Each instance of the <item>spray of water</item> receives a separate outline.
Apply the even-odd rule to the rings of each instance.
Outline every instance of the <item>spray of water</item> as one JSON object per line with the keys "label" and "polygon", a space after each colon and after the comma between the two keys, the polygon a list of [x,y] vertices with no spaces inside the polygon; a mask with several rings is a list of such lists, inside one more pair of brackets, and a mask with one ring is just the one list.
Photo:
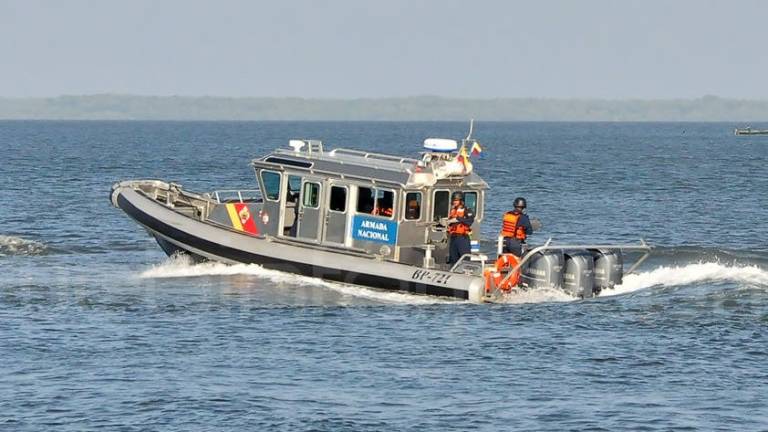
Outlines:
{"label": "spray of water", "polygon": [[45,252],[48,248],[43,243],[14,236],[0,235],[0,256],[31,255],[39,255]]}
{"label": "spray of water", "polygon": [[688,264],[689,265],[668,267],[664,266],[645,272],[625,276],[622,285],[617,286],[612,290],[607,290],[600,295],[618,295],[656,286],[679,286],[707,282],[732,282],[740,284],[756,286],[768,286],[768,271],[756,266],[749,266],[727,265],[715,262]]}
{"label": "spray of water", "polygon": [[[172,258],[141,273],[141,278],[178,278],[204,276],[250,275],[277,283],[284,283],[303,286],[318,286],[333,290],[343,295],[389,303],[420,304],[446,303],[451,301],[442,299],[396,292],[386,292],[354,285],[344,284],[267,269],[257,265],[241,264],[232,265],[210,262],[195,264],[183,256]],[[709,262],[670,267],[661,267],[645,272],[625,276],[623,284],[602,292],[600,297],[619,295],[653,287],[668,287],[710,282],[733,282],[741,284],[760,286],[768,286],[768,271],[756,266],[740,266]],[[502,302],[513,304],[573,301],[577,299],[561,290],[553,289],[539,289],[526,291],[516,291],[506,296]]]}
{"label": "spray of water", "polygon": [[267,269],[255,264],[241,264],[229,265],[220,263],[210,262],[195,264],[185,256],[176,256],[167,260],[144,271],[140,274],[140,278],[182,278],[186,277],[248,275],[268,280],[277,284],[287,284],[303,286],[323,287],[337,292],[345,296],[368,299],[379,302],[401,304],[421,304],[454,303],[454,301],[433,297],[422,296],[397,292],[388,292],[352,285],[328,281],[317,278],[303,276]]}
{"label": "spray of water", "polygon": [[507,294],[500,300],[497,302],[509,304],[541,303],[552,302],[567,302],[576,300],[578,299],[561,290],[555,289],[536,289],[534,290],[514,290]]}
{"label": "spray of water", "polygon": [[[768,286],[768,271],[755,266],[730,266],[715,262],[709,262],[670,267],[659,267],[650,271],[628,275],[624,277],[623,284],[601,292],[599,297],[605,297],[625,294],[653,287],[671,287],[710,282],[731,282],[739,284],[758,286]],[[577,298],[561,290],[551,289],[538,289],[526,291],[514,291],[502,299],[503,303],[525,303],[564,302],[577,300]]]}

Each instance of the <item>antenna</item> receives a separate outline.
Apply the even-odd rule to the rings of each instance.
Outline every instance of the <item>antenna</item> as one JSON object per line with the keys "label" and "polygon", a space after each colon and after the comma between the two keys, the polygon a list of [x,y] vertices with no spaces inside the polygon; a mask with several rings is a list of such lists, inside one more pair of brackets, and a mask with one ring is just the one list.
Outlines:
{"label": "antenna", "polygon": [[473,129],[474,119],[470,119],[470,125],[469,132],[466,138],[465,137],[465,141],[469,141],[473,132]]}

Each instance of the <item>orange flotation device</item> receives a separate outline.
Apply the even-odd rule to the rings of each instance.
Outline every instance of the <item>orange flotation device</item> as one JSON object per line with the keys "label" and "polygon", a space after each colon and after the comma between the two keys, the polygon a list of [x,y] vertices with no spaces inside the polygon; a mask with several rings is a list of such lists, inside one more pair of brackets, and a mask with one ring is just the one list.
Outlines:
{"label": "orange flotation device", "polygon": [[495,288],[502,290],[500,291],[508,292],[518,284],[520,279],[520,274],[519,269],[515,270],[513,274],[509,275],[509,272],[517,266],[519,262],[519,258],[512,254],[503,254],[498,257],[494,268],[487,268],[484,272],[486,292],[490,293]]}
{"label": "orange flotation device", "polygon": [[508,238],[514,238],[524,242],[527,237],[525,229],[523,226],[518,225],[519,220],[522,215],[522,213],[516,210],[504,214],[503,218],[501,236]]}

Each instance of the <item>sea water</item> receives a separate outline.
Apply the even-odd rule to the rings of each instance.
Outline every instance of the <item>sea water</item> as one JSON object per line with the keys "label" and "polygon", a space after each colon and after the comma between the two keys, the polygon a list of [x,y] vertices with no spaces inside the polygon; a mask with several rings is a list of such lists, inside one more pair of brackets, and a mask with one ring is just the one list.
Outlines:
{"label": "sea water", "polygon": [[490,183],[480,248],[492,250],[502,215],[517,195],[527,197],[530,213],[544,223],[531,242],[630,243],[643,238],[656,247],[653,256],[618,287],[581,301],[556,290],[528,292],[506,298],[506,304],[481,305],[340,284],[267,270],[255,265],[198,264],[165,257],[152,238],[107,200],[112,183],[127,178],[158,178],[176,181],[193,191],[254,187],[248,161],[296,138],[322,139],[327,147],[347,147],[414,156],[426,137],[462,138],[468,132],[466,123],[283,122],[0,122],[0,430],[318,430],[322,431],[573,430],[767,430],[768,421],[768,137],[733,137],[730,123],[476,123],[475,132],[485,151],[472,161],[477,172]]}

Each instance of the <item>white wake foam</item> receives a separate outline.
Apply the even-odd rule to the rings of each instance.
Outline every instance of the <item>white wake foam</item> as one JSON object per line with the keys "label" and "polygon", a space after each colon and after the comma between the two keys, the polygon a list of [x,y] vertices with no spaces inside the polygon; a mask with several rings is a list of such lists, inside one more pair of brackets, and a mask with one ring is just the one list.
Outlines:
{"label": "white wake foam", "polygon": [[[210,262],[193,264],[185,255],[169,259],[142,272],[140,278],[180,278],[206,276],[248,275],[274,282],[303,286],[323,287],[347,296],[388,303],[415,304],[453,303],[454,301],[433,297],[396,292],[381,291],[360,286],[334,282],[267,269],[255,264],[240,264],[232,265]],[[709,262],[670,267],[662,266],[649,271],[625,276],[622,285],[617,285],[614,289],[601,292],[600,297],[621,295],[653,287],[669,287],[708,282],[729,282],[768,287],[768,270],[755,266],[727,265],[715,262]],[[502,302],[511,304],[557,302],[570,302],[578,299],[563,291],[556,289],[539,289],[524,291],[514,291],[503,298]]]}
{"label": "white wake foam", "polygon": [[542,303],[555,302],[568,302],[577,300],[577,298],[559,289],[533,289],[531,290],[514,290],[507,294],[503,295],[502,299],[496,302],[498,302],[509,304]]}
{"label": "white wake foam", "polygon": [[328,281],[321,279],[266,269],[256,264],[240,264],[230,265],[221,263],[209,262],[195,264],[185,256],[175,256],[140,273],[140,278],[183,278],[187,277],[248,275],[278,283],[285,283],[294,285],[320,287],[326,288],[347,296],[367,299],[379,302],[402,304],[421,304],[452,303],[453,301],[439,298],[396,292],[388,292],[371,289],[360,286]]}
{"label": "white wake foam", "polygon": [[[653,287],[670,287],[709,282],[731,282],[748,285],[768,287],[768,271],[756,266],[731,266],[715,262],[710,262],[671,267],[661,267],[645,272],[628,275],[623,278],[623,284],[617,286],[610,290],[604,290],[600,293],[600,297],[605,297],[625,294]],[[559,289],[536,289],[534,290],[516,290],[504,296],[500,301],[504,303],[517,304],[526,303],[567,302],[579,299]]]}
{"label": "white wake foam", "polygon": [[605,290],[600,296],[620,295],[656,286],[678,286],[706,282],[732,282],[750,285],[763,286],[768,286],[768,271],[756,266],[742,266],[734,265],[730,266],[715,262],[709,262],[670,267],[659,267],[650,271],[624,276],[622,285],[617,286],[612,290]]}
{"label": "white wake foam", "polygon": [[27,255],[37,255],[43,253],[47,248],[43,243],[38,241],[25,239],[20,237],[0,235],[0,256]]}

